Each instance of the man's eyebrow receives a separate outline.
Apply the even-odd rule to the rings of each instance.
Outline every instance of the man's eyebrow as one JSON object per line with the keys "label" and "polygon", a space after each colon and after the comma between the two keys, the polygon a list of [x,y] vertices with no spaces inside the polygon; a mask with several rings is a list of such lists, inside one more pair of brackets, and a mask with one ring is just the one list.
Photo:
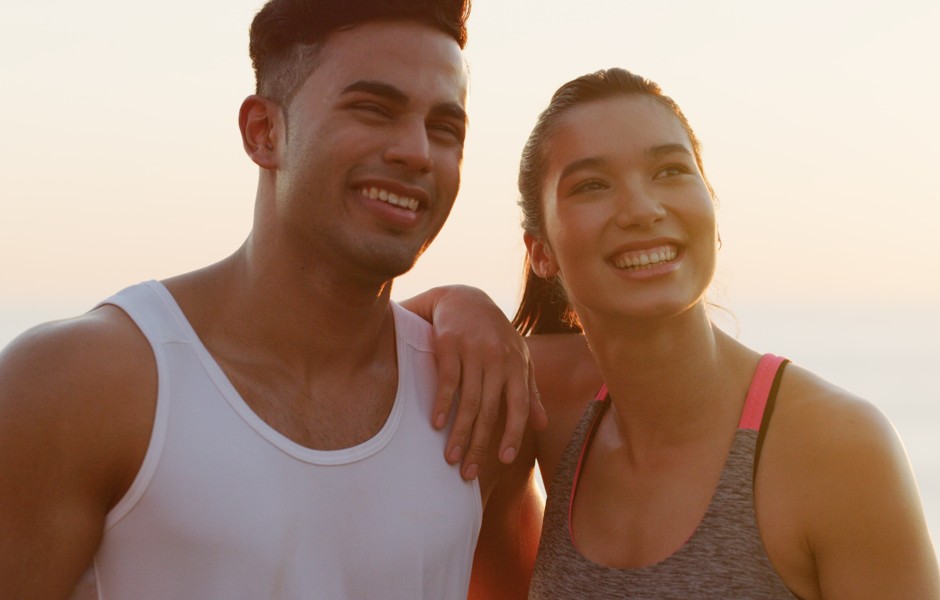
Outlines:
{"label": "man's eyebrow", "polygon": [[460,104],[452,102],[445,102],[434,105],[431,110],[431,113],[436,116],[448,117],[460,121],[465,124],[469,124],[468,116],[465,110]]}
{"label": "man's eyebrow", "polygon": [[[396,104],[402,105],[407,104],[409,97],[406,93],[397,87],[380,81],[366,80],[359,80],[349,85],[343,89],[342,94],[360,92],[382,97]],[[468,116],[465,110],[458,102],[443,102],[435,105],[430,109],[432,114],[456,119],[464,123],[468,123]]]}
{"label": "man's eyebrow", "polygon": [[405,104],[408,100],[408,96],[400,89],[392,85],[378,81],[360,80],[349,85],[343,89],[342,94],[357,92],[362,92],[386,98],[398,104]]}

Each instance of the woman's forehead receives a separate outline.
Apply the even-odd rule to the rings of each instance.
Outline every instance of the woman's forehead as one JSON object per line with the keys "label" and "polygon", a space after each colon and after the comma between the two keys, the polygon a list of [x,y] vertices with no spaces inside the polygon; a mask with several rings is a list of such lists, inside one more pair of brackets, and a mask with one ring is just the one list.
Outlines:
{"label": "woman's forehead", "polygon": [[644,151],[648,148],[665,144],[679,144],[691,147],[691,142],[681,122],[671,110],[650,96],[642,94],[626,94],[618,96],[590,101],[571,108],[560,114],[551,132],[546,147],[547,157],[551,162],[553,155],[577,155],[595,152],[617,152]]}

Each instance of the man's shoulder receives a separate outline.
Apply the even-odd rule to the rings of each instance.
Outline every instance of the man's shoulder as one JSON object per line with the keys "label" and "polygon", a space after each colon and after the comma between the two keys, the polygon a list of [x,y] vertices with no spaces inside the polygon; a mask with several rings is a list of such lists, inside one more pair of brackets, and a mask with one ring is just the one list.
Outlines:
{"label": "man's shoulder", "polygon": [[144,457],[154,412],[157,384],[156,369],[148,343],[123,311],[113,306],[102,306],[78,317],[40,325],[19,336],[0,353],[0,462],[10,468],[2,470],[3,489],[17,501],[30,503],[38,519],[62,519],[61,527],[78,537],[80,532],[68,528],[91,526],[101,531],[105,512],[127,491]]}
{"label": "man's shoulder", "polygon": [[95,396],[120,384],[151,378],[154,370],[152,351],[144,336],[126,313],[114,305],[102,305],[78,317],[41,324],[25,332],[11,342],[0,354],[0,394],[5,403],[12,397],[70,397]]}
{"label": "man's shoulder", "polygon": [[393,301],[389,301],[394,316],[395,322],[396,337],[420,352],[433,352],[434,348],[432,332],[432,325],[424,319]]}

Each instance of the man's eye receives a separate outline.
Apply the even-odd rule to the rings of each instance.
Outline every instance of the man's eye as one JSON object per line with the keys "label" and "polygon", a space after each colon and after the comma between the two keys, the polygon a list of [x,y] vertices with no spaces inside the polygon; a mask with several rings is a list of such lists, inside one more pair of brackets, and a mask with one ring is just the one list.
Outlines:
{"label": "man's eye", "polygon": [[391,117],[391,112],[382,105],[370,102],[360,102],[351,106],[355,110],[373,114],[384,117]]}
{"label": "man's eye", "polygon": [[439,122],[431,122],[427,127],[429,131],[445,135],[454,139],[462,143],[465,137],[463,128],[457,126],[451,123],[444,121]]}
{"label": "man's eye", "polygon": [[589,192],[604,189],[607,187],[601,181],[593,179],[579,183],[571,189],[571,193],[574,194],[585,192]]}

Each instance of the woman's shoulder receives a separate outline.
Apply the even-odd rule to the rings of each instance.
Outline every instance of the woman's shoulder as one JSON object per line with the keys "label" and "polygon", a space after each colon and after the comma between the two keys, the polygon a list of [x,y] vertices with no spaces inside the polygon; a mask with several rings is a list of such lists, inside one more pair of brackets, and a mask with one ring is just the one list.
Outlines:
{"label": "woman's shoulder", "polygon": [[875,586],[889,582],[901,589],[908,583],[887,575],[907,561],[921,575],[931,555],[917,489],[903,445],[890,421],[875,405],[796,365],[789,365],[782,378],[770,427],[767,431],[756,482],[760,525],[772,560],[793,588],[805,593],[809,587],[845,586],[854,581],[867,581],[866,585]]}
{"label": "woman's shoulder", "polygon": [[781,380],[775,410],[767,437],[767,445],[785,452],[792,464],[803,464],[808,467],[804,475],[832,478],[848,477],[854,471],[869,472],[879,463],[896,463],[904,454],[896,431],[884,413],[870,402],[846,390],[795,364],[790,364]]}
{"label": "woman's shoulder", "polygon": [[547,410],[563,411],[576,406],[579,414],[588,401],[592,399],[603,382],[602,377],[584,336],[580,334],[545,334],[526,337],[535,368],[537,384]]}
{"label": "woman's shoulder", "polygon": [[602,377],[583,335],[577,334],[541,334],[527,337],[529,349],[535,367],[536,383],[549,419],[548,427],[537,434],[537,452],[540,469],[546,486],[550,486],[555,468],[588,404],[594,397],[603,382]]}
{"label": "woman's shoulder", "polygon": [[850,392],[795,364],[790,364],[781,380],[773,425],[775,429],[783,429],[803,446],[819,450],[825,449],[834,450],[841,446],[854,447],[859,444],[890,441],[896,439],[896,433],[885,415],[872,403]]}

